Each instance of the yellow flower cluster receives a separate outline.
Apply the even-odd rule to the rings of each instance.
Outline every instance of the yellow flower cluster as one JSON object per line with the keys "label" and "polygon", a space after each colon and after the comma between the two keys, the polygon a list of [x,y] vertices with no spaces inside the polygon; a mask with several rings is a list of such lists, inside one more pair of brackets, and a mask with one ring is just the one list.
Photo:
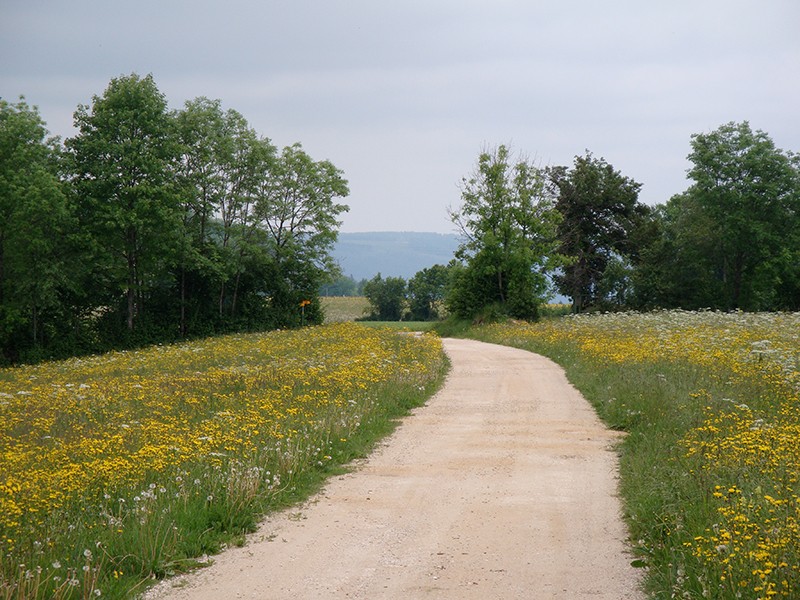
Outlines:
{"label": "yellow flower cluster", "polygon": [[737,404],[727,411],[717,412],[708,409],[704,424],[690,432],[684,439],[688,457],[697,456],[707,479],[737,483],[715,484],[712,496],[717,507],[718,520],[687,544],[697,558],[733,589],[751,589],[765,599],[774,596],[791,597],[800,577],[800,498],[798,494],[800,455],[800,410],[795,399],[786,400],[768,414],[757,415],[747,404]]}
{"label": "yellow flower cluster", "polygon": [[[380,387],[402,383],[423,386],[436,377],[444,356],[437,338],[405,336],[344,323],[295,331],[220,337],[197,342],[0,370],[0,557],[12,553],[23,537],[35,536],[51,516],[84,503],[97,503],[187,471],[187,465],[200,464],[215,467],[258,463],[260,455],[295,463],[304,438],[345,439],[358,427]],[[301,451],[324,455],[323,449],[317,447]]]}
{"label": "yellow flower cluster", "polygon": [[594,315],[576,315],[532,325],[495,325],[491,336],[505,339],[509,343],[534,337],[544,342],[573,343],[583,351],[609,363],[654,362],[665,360],[685,363],[727,373],[734,373],[746,378],[757,377],[771,384],[800,393],[800,374],[798,363],[800,356],[800,313],[735,313],[683,311],[676,310],[645,313],[610,313]]}

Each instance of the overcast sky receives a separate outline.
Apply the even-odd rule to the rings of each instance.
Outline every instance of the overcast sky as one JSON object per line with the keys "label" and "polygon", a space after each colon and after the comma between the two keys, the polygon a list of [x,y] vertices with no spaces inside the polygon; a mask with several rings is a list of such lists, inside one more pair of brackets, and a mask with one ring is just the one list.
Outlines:
{"label": "overcast sky", "polygon": [[639,199],[649,204],[662,203],[688,187],[685,176],[691,134],[710,131],[729,121],[745,121],[769,134],[779,148],[800,152],[800,3],[796,0],[547,1],[525,0],[306,0],[222,1],[0,0],[0,97],[13,102],[21,95],[38,108],[53,135],[73,136],[72,116],[78,104],[90,104],[94,95],[102,95],[111,78],[132,73],[151,74],[173,109],[198,96],[221,99],[224,107],[240,111],[256,131],[280,147],[299,141],[315,160],[328,159],[345,172],[351,191],[342,231],[453,231],[446,209],[460,204],[459,181],[472,171],[480,151],[503,143],[543,165],[571,165],[574,157],[588,149],[643,185]]}

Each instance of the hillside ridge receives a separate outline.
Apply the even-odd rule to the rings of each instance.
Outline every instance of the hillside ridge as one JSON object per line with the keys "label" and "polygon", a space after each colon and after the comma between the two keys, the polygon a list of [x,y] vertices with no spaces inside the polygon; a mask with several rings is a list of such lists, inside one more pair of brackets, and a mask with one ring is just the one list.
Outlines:
{"label": "hillside ridge", "polygon": [[357,280],[370,279],[379,273],[384,277],[402,277],[408,280],[421,270],[437,264],[445,265],[451,261],[459,244],[459,237],[455,234],[447,234],[428,232],[379,231],[375,232],[362,232],[340,233],[331,255],[337,260],[344,274]]}

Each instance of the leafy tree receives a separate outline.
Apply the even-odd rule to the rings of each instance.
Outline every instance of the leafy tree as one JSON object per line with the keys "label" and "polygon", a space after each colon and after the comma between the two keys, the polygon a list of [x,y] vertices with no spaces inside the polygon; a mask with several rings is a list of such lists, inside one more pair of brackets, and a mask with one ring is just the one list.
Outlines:
{"label": "leafy tree", "polygon": [[444,300],[449,279],[449,269],[442,265],[435,265],[417,272],[408,282],[408,294],[412,319],[422,321],[433,320],[440,317],[439,309]]}
{"label": "leafy tree", "polygon": [[[317,298],[321,284],[339,274],[330,254],[340,223],[337,217],[349,208],[335,200],[348,194],[347,184],[341,172],[328,161],[313,161],[298,143],[279,152],[267,139],[258,137],[239,113],[231,110],[223,111],[219,101],[200,98],[187,103],[177,116],[183,149],[182,169],[184,230],[185,234],[181,274],[181,322],[185,319],[183,306],[190,304],[195,315],[204,311],[202,300],[212,286],[218,288],[217,309],[219,318],[229,326],[259,327],[300,324],[299,302],[310,301],[304,308],[307,322],[316,322],[323,318]],[[198,300],[190,303],[191,292],[195,292]]]}
{"label": "leafy tree", "polygon": [[543,172],[525,159],[511,165],[508,149],[502,145],[495,150],[481,152],[473,175],[462,181],[461,208],[451,212],[452,221],[460,228],[464,240],[456,254],[463,266],[454,270],[452,284],[447,299],[448,308],[459,317],[470,318],[494,305],[501,313],[520,318],[537,318],[540,304],[545,301],[548,286],[545,271],[560,264],[555,249],[555,234],[559,218],[547,189]]}
{"label": "leafy tree", "polygon": [[[284,148],[279,156],[274,160],[268,177],[262,179],[257,191],[256,215],[266,234],[266,248],[276,267],[272,288],[267,290],[275,307],[289,309],[305,299],[316,299],[321,285],[340,275],[340,270],[331,254],[338,235],[339,217],[350,208],[336,200],[350,194],[342,172],[329,161],[314,161],[298,143]],[[322,318],[322,312],[314,310],[319,303],[314,301],[305,314],[310,323]]]}
{"label": "leafy tree", "polygon": [[703,272],[703,278],[710,281],[709,286],[718,285],[720,295],[715,303],[718,308],[755,310],[773,308],[787,304],[778,297],[779,282],[796,281],[798,270],[795,240],[800,223],[800,181],[793,157],[776,148],[769,136],[762,131],[753,131],[747,121],[740,123],[729,123],[708,134],[696,134],[692,136],[689,160],[694,164],[687,174],[694,182],[686,193],[683,208],[697,216],[697,221],[684,220],[685,227],[689,232],[697,230],[700,221],[705,223],[709,249]]}
{"label": "leafy tree", "polygon": [[398,321],[402,319],[406,301],[406,293],[407,285],[405,280],[400,277],[388,277],[384,279],[380,273],[364,284],[364,293],[370,304],[372,313],[371,318],[375,320],[388,321]]}
{"label": "leafy tree", "polygon": [[656,207],[652,214],[650,236],[640,244],[640,259],[635,267],[632,278],[635,291],[632,304],[636,307],[645,309],[678,307],[692,309],[716,306],[721,293],[718,283],[706,276],[713,262],[716,249],[706,233],[714,226],[706,215],[699,211],[693,199],[686,194],[679,194],[670,199],[666,205]]}
{"label": "leafy tree", "polygon": [[[608,301],[624,302],[628,263],[636,251],[631,242],[634,230],[645,214],[646,208],[637,202],[640,184],[622,175],[603,159],[596,159],[588,152],[583,156],[575,156],[573,168],[555,167],[548,172],[558,194],[556,208],[563,217],[558,227],[559,252],[571,259],[554,278],[558,291],[572,299],[574,312],[580,312]],[[613,266],[613,274],[606,271]]]}
{"label": "leafy tree", "polygon": [[634,276],[637,300],[641,307],[669,307],[761,310],[770,309],[797,309],[800,305],[800,173],[797,156],[776,149],[771,139],[761,131],[753,132],[748,123],[727,123],[710,134],[693,135],[690,158],[694,164],[689,173],[694,182],[687,191],[674,197],[656,212],[658,225],[645,246]]}
{"label": "leafy tree", "polygon": [[[223,111],[220,101],[202,97],[185,103],[184,108],[176,113],[177,134],[181,145],[179,179],[182,202],[182,236],[179,261],[180,327],[182,335],[186,335],[191,323],[214,321],[214,310],[218,321],[225,316],[227,285],[237,271],[237,253],[231,248],[241,231],[237,224],[237,217],[248,218],[250,211],[238,211],[244,203],[243,196],[252,196],[259,173],[252,157],[258,138],[242,116],[234,110]],[[216,302],[208,302],[209,296],[216,293]],[[192,318],[186,317],[189,310]]]}
{"label": "leafy tree", "polygon": [[38,344],[78,353],[173,339],[180,336],[301,324],[301,313],[309,323],[323,319],[318,296],[321,285],[340,274],[330,254],[338,233],[340,214],[349,208],[337,200],[349,193],[343,173],[328,161],[313,161],[298,143],[279,152],[268,139],[259,137],[238,112],[221,108],[220,102],[199,98],[172,113],[151,77],[133,75],[112,79],[102,96],[94,96],[91,106],[79,106],[73,118],[80,133],[66,141],[66,153],[49,139],[37,112],[21,101],[16,106],[0,100],[0,352],[11,361]]}
{"label": "leafy tree", "polygon": [[46,316],[50,328],[57,328],[63,320],[64,308],[59,299],[60,292],[69,286],[68,256],[65,238],[72,225],[58,174],[58,148],[56,140],[48,140],[46,128],[37,111],[21,99],[15,105],[0,99],[0,346],[6,359],[16,357],[21,348],[43,344]]}
{"label": "leafy tree", "polygon": [[181,217],[180,199],[173,184],[179,150],[175,141],[174,124],[168,112],[166,99],[158,90],[151,75],[143,78],[133,75],[112,79],[102,96],[94,96],[92,106],[81,105],[75,113],[74,122],[80,133],[65,143],[70,151],[76,208],[81,227],[91,235],[94,246],[93,267],[93,286],[105,290],[105,298],[96,298],[103,305],[116,307],[117,290],[123,290],[125,327],[132,332],[135,323],[144,313],[145,302],[156,288],[163,283],[176,261],[180,243]]}

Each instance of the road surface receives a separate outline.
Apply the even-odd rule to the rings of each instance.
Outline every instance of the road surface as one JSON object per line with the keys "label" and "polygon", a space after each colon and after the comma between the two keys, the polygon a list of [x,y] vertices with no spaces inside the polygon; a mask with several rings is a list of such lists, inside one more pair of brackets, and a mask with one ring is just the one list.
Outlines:
{"label": "road surface", "polygon": [[540,356],[519,350],[467,340],[443,340],[454,367],[441,391],[411,416],[372,455],[346,475],[333,478],[319,494],[304,505],[270,516],[244,547],[232,549],[215,558],[213,566],[162,583],[145,595],[149,600],[290,599],[549,599],[640,600],[636,569],[630,566],[617,491],[617,460],[612,448],[618,436],[602,425],[585,399],[567,382],[560,367]]}

